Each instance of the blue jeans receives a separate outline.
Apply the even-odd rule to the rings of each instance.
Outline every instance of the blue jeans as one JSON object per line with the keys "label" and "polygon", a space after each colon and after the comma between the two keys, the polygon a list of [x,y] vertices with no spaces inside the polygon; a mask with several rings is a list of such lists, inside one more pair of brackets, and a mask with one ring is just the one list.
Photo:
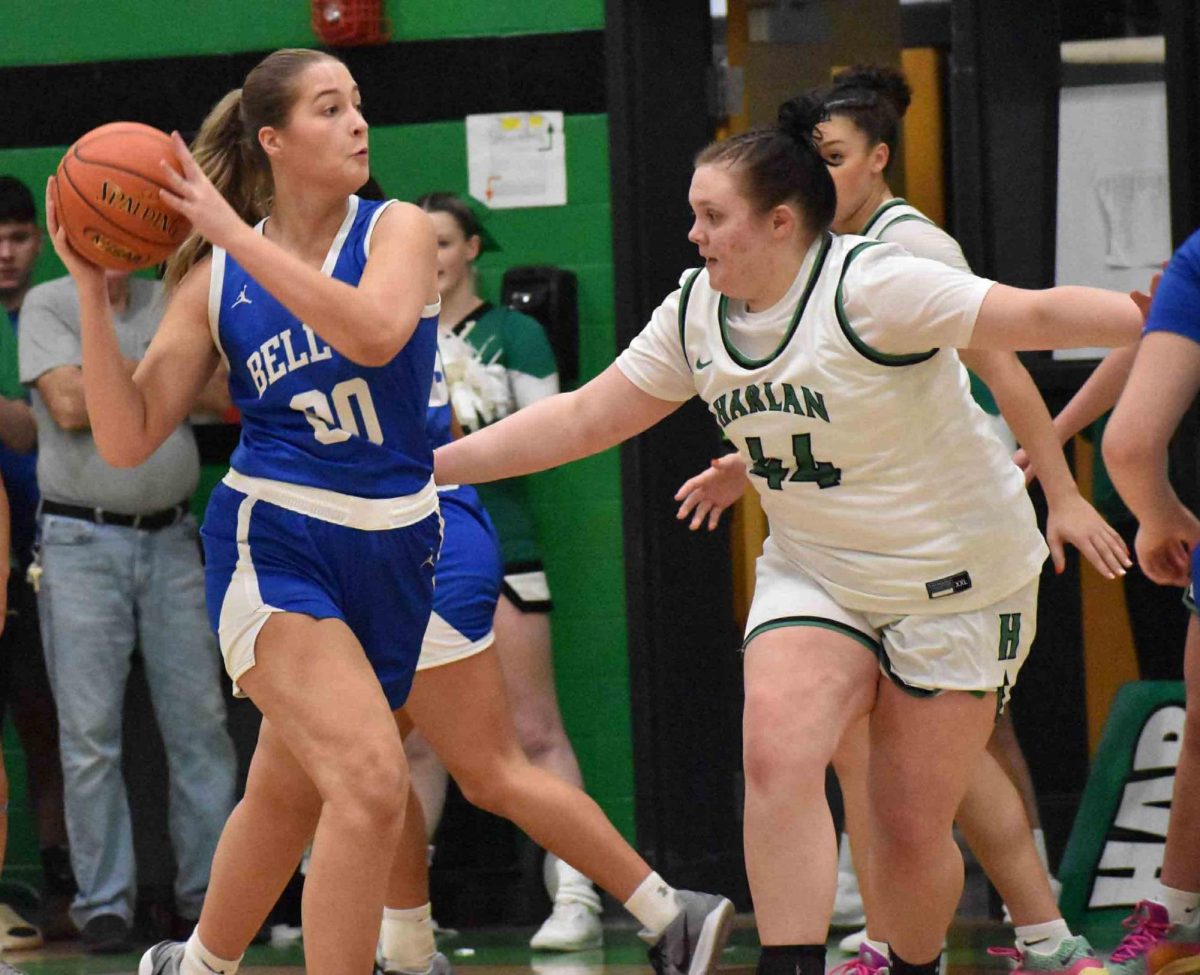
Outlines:
{"label": "blue jeans", "polygon": [[40,520],[42,577],[38,603],[47,665],[59,717],[66,817],[72,865],[80,889],[70,912],[77,926],[100,914],[114,914],[132,922],[136,895],[135,864],[129,808],[122,772],[121,740],[123,703],[133,648],[139,647],[169,766],[169,829],[177,866],[175,886],[176,908],[186,918],[198,917],[208,883],[211,862],[223,825],[234,804],[235,755],[227,729],[220,659],[205,613],[203,576],[195,521],[189,516],[175,526],[152,532],[45,514]]}

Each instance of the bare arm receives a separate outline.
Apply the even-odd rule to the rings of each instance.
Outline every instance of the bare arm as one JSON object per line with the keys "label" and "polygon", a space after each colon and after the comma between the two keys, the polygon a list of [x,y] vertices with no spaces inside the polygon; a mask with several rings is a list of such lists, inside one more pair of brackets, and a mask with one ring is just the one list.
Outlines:
{"label": "bare arm", "polygon": [[1115,487],[1139,522],[1138,554],[1144,570],[1156,583],[1186,585],[1189,573],[1189,552],[1200,538],[1200,522],[1181,504],[1168,479],[1168,442],[1200,388],[1200,345],[1183,336],[1169,332],[1153,332],[1144,337],[1125,388],[1104,433],[1102,444],[1104,459]]}
{"label": "bare arm", "polygon": [[322,273],[245,224],[207,179],[176,132],[173,136],[184,177],[163,163],[164,174],[174,191],[160,190],[163,200],[187,216],[197,231],[232,254],[245,271],[347,359],[368,367],[388,364],[409,340],[419,321],[423,307],[438,300],[436,277],[436,237],[430,217],[412,204],[392,204],[378,220],[372,234],[370,258],[357,286],[347,284]]}
{"label": "bare arm", "polygon": [[1056,570],[1062,572],[1065,567],[1065,543],[1073,544],[1103,575],[1111,579],[1123,574],[1130,563],[1126,546],[1120,536],[1081,495],[1068,466],[1045,404],[1028,371],[1014,353],[979,350],[964,350],[959,354],[964,363],[985,382],[994,395],[1004,417],[1031,459],[1046,496],[1049,512],[1046,535]]}
{"label": "bare arm", "polygon": [[1060,441],[1065,442],[1092,423],[1115,405],[1129,377],[1138,349],[1137,344],[1111,351],[1054,419],[1054,426]]}
{"label": "bare arm", "polygon": [[219,361],[213,373],[200,392],[191,412],[212,414],[218,416],[224,414],[232,405],[229,389],[229,375],[223,361]]}
{"label": "bare arm", "polygon": [[966,366],[979,376],[992,392],[1005,420],[1032,461],[1050,504],[1063,497],[1078,493],[1043,399],[1027,370],[1014,353],[981,349],[960,350],[960,358]]}
{"label": "bare arm", "polygon": [[18,453],[28,453],[36,447],[36,424],[31,408],[28,403],[21,399],[10,399],[0,396],[0,442],[10,449]]}
{"label": "bare arm", "polygon": [[602,374],[577,390],[545,398],[499,421],[435,451],[435,479],[440,483],[479,483],[512,477],[547,469],[603,451],[651,427],[683,404],[655,398],[636,387],[615,365],[610,365]]}
{"label": "bare arm", "polygon": [[1093,288],[1069,286],[1040,290],[1025,290],[997,284],[989,289],[980,308],[969,344],[969,348],[1020,351],[1100,346],[1114,348],[1137,342],[1142,326],[1142,317],[1138,307],[1128,295]]}
{"label": "bare arm", "polygon": [[64,365],[49,370],[37,378],[35,386],[42,398],[53,421],[62,429],[68,431],[81,431],[89,428],[81,367],[73,365]]}
{"label": "bare arm", "polygon": [[116,467],[133,467],[145,461],[185,419],[219,360],[207,326],[208,261],[194,266],[172,296],[148,351],[131,376],[119,349],[105,289],[101,287],[89,293],[80,288],[83,383],[86,408],[97,447],[105,461]]}

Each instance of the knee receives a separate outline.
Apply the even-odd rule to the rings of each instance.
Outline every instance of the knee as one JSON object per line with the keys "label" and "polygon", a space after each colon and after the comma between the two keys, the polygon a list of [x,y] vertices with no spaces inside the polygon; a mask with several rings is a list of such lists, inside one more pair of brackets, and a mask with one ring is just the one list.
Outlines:
{"label": "knee", "polygon": [[890,848],[893,854],[902,856],[920,853],[940,844],[951,842],[952,819],[943,817],[934,810],[923,808],[915,801],[887,803],[887,813],[872,816],[872,843]]}
{"label": "knee", "polygon": [[501,757],[493,761],[458,770],[453,770],[452,774],[464,797],[474,806],[495,815],[505,817],[511,806],[513,798],[519,791],[519,768],[528,764],[524,756]]}
{"label": "knee", "polygon": [[548,713],[539,709],[534,711],[516,715],[515,720],[517,738],[524,753],[536,764],[538,760],[566,745],[566,734],[557,712]]}
{"label": "knee", "polygon": [[825,770],[831,759],[836,739],[822,720],[817,708],[807,709],[788,696],[768,689],[758,689],[747,693],[743,726],[743,761],[747,788],[757,792],[773,792],[781,790],[794,794],[797,790],[824,789]]}
{"label": "knee", "polygon": [[343,762],[338,775],[333,778],[333,789],[324,794],[324,809],[334,811],[351,829],[383,839],[398,837],[402,826],[408,791],[408,780],[399,743],[394,748],[365,746],[355,756]]}

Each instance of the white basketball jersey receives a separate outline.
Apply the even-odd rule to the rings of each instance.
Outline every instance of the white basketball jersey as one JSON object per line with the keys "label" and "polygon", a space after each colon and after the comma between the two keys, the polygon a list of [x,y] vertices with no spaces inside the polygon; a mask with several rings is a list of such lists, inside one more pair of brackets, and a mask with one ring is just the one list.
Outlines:
{"label": "white basketball jersey", "polygon": [[[926,347],[920,351],[882,352],[879,345],[895,349],[895,334],[906,329],[910,344],[929,334],[965,344],[989,283],[861,237],[825,235],[813,248],[800,272],[808,280],[788,328],[772,353],[753,359],[737,347],[727,319],[729,301],[710,286],[707,270],[686,273],[682,285],[617,362],[623,373],[644,391],[668,399],[686,398],[689,384],[748,463],[779,551],[803,566],[841,605],[858,610],[902,614],[967,612],[994,603],[1022,587],[1038,574],[1046,553],[1021,474],[983,424],[957,356]],[[900,323],[886,343],[877,339],[891,321]],[[870,328],[871,344],[856,329],[856,315]],[[668,338],[676,351],[673,363],[663,361]],[[926,333],[921,322],[945,323]]]}

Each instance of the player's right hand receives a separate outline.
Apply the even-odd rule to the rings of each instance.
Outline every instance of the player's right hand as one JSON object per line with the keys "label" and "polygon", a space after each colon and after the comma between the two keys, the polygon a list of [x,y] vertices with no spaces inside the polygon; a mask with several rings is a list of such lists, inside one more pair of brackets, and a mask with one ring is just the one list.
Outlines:
{"label": "player's right hand", "polygon": [[69,242],[65,229],[59,222],[55,200],[56,196],[56,176],[50,176],[47,181],[45,203],[45,209],[47,230],[56,253],[78,286],[92,285],[106,291],[104,269],[81,255]]}
{"label": "player's right hand", "polygon": [[707,527],[710,532],[716,528],[724,511],[741,497],[749,483],[744,460],[735,452],[713,460],[709,468],[685,482],[675,494],[674,499],[681,502],[676,516],[679,521],[692,516],[688,528],[693,531],[702,527],[707,519]]}

